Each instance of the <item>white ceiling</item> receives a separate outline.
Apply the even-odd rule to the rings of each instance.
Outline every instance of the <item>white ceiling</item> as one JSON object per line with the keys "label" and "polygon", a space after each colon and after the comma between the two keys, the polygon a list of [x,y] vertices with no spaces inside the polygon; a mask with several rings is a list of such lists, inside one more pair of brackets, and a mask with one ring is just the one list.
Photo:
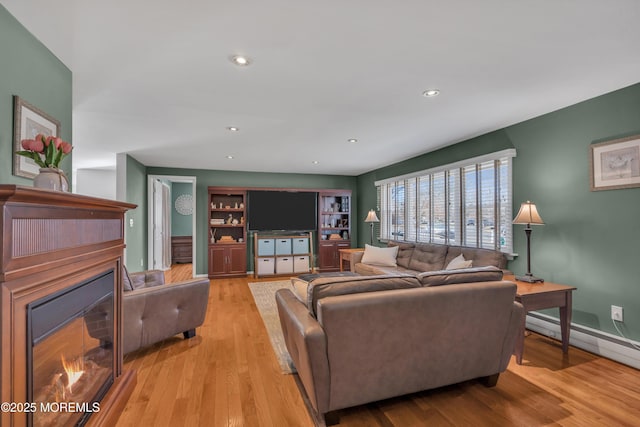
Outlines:
{"label": "white ceiling", "polygon": [[[74,168],[115,167],[115,153],[127,152],[145,165],[187,168],[356,175],[513,124],[640,81],[640,0],[401,0],[325,0],[157,1],[141,0],[0,0],[5,7],[72,70]],[[254,61],[250,67],[234,67],[228,57],[243,53]],[[427,98],[420,95],[428,87],[442,90],[439,97]],[[240,132],[228,132],[227,126],[239,126]]]}

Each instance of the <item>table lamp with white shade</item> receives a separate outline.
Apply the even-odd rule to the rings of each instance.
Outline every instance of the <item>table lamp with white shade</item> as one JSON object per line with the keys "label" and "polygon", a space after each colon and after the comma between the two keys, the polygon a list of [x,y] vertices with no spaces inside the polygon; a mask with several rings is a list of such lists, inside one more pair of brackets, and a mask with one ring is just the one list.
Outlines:
{"label": "table lamp with white shade", "polygon": [[371,244],[373,247],[374,226],[374,224],[379,222],[379,220],[377,216],[375,211],[372,208],[368,213],[368,214],[365,220],[365,223],[369,223],[371,227]]}
{"label": "table lamp with white shade", "polygon": [[521,204],[520,210],[513,221],[513,224],[526,224],[525,231],[527,239],[527,273],[523,276],[516,276],[516,280],[532,283],[540,282],[544,282],[544,280],[534,276],[531,272],[530,247],[531,225],[544,225],[544,223],[538,212],[535,204],[529,201],[528,201]]}

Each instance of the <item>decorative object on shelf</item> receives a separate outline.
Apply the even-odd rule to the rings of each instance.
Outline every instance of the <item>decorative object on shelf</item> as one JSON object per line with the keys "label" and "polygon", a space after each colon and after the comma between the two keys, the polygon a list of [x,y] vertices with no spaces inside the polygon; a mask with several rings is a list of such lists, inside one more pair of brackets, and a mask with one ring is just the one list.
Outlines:
{"label": "decorative object on shelf", "polygon": [[241,225],[246,214],[247,200],[246,192],[244,188],[208,186],[207,190],[208,194],[207,201],[211,207],[208,212],[209,230],[213,230],[215,237],[208,246],[208,254],[207,270],[209,278],[232,277],[246,276],[247,245],[246,228]]}
{"label": "decorative object on shelf", "polygon": [[193,211],[193,199],[192,195],[188,194],[181,194],[176,198],[174,206],[176,210],[179,214],[187,216],[188,215],[192,215]]}
{"label": "decorative object on shelf", "polygon": [[543,279],[533,276],[531,272],[530,251],[530,245],[531,225],[544,225],[544,223],[538,212],[535,204],[529,201],[522,203],[519,211],[516,217],[513,221],[513,224],[526,224],[525,231],[527,239],[527,273],[523,276],[516,276],[516,279],[522,281],[530,283],[543,282],[545,281]]}
{"label": "decorative object on shelf", "polygon": [[69,191],[69,185],[67,177],[61,169],[53,168],[39,168],[40,173],[34,178],[34,187],[39,188],[67,192]]}
{"label": "decorative object on shelf", "polygon": [[[45,146],[41,136],[45,138],[51,137],[55,139],[60,134],[60,122],[17,96],[14,96],[14,152],[13,175],[29,178],[35,178],[41,168],[58,167],[61,157],[54,165],[52,157],[48,163],[46,157],[48,153],[45,149],[49,150],[50,140]],[[58,153],[59,145],[51,148],[51,156]],[[64,150],[69,150],[66,154],[71,151],[71,144],[65,143]]]}
{"label": "decorative object on shelf", "polygon": [[591,191],[627,188],[640,187],[640,134],[635,136],[593,144],[590,147],[590,187]]}
{"label": "decorative object on shelf", "polygon": [[371,239],[370,237],[371,246],[373,246],[374,226],[374,224],[379,222],[379,220],[377,216],[375,211],[372,209],[368,212],[368,214],[364,222],[370,224],[371,232]]}
{"label": "decorative object on shelf", "polygon": [[340,240],[343,238],[338,234],[337,234],[333,233],[335,234],[330,234],[329,239],[330,240]]}

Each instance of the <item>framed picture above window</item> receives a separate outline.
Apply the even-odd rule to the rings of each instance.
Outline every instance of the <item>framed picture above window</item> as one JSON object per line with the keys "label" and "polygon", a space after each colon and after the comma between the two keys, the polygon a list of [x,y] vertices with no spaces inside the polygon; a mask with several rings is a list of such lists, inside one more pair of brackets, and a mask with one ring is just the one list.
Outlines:
{"label": "framed picture above window", "polygon": [[640,187],[640,135],[593,144],[590,147],[590,187],[592,191]]}
{"label": "framed picture above window", "polygon": [[39,134],[47,136],[60,136],[60,122],[51,116],[25,101],[21,98],[14,95],[14,128],[13,161],[13,175],[29,178],[34,178],[39,172],[39,167],[33,160],[26,157],[15,154],[18,151],[22,150],[21,141],[25,139],[34,139]]}

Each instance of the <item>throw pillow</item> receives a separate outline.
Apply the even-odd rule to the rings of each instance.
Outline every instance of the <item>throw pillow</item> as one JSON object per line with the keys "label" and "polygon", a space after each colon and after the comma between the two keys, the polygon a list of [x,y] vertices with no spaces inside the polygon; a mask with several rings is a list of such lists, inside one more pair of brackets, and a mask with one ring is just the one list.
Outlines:
{"label": "throw pillow", "polygon": [[383,266],[397,267],[396,261],[398,250],[398,246],[382,248],[365,244],[365,250],[361,260],[362,263]]}
{"label": "throw pillow", "polygon": [[460,269],[464,268],[468,268],[472,267],[473,260],[465,260],[463,254],[461,253],[460,255],[456,257],[447,265],[445,269],[448,270]]}

